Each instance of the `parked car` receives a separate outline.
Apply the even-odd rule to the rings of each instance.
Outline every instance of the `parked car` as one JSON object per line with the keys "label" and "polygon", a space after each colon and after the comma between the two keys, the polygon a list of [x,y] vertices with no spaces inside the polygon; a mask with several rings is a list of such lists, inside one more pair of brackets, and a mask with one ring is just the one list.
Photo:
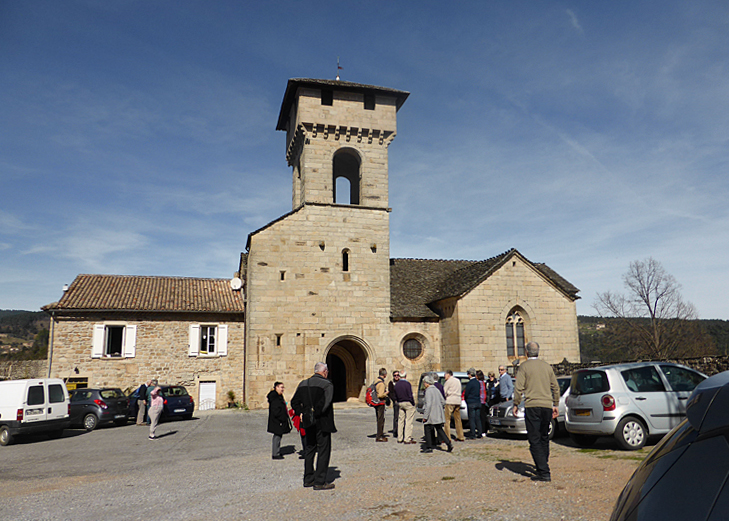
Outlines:
{"label": "parked car", "polygon": [[642,448],[650,435],[662,435],[667,433],[685,417],[688,398],[697,385],[707,378],[704,374],[677,364],[657,362],[641,362],[613,365],[579,370],[573,373],[570,393],[566,401],[566,427],[575,442],[581,446],[591,446],[599,436],[614,436],[620,446],[628,451]]}
{"label": "parked car", "polygon": [[[163,412],[160,421],[168,418],[181,416],[184,419],[192,419],[194,408],[194,400],[188,393],[184,386],[174,385],[161,385],[162,393],[164,399]],[[138,387],[129,396],[130,405],[129,408],[129,417],[136,420],[138,409]]]}
{"label": "parked car", "polygon": [[5,446],[11,444],[16,436],[37,433],[45,433],[54,438],[62,436],[63,430],[69,426],[69,399],[66,387],[62,379],[32,379],[12,380],[0,382],[0,445]]}
{"label": "parked car", "polygon": [[655,520],[668,521],[718,521],[727,519],[729,511],[729,412],[729,371],[711,377],[698,385],[694,390],[688,402],[685,419],[661,440],[636,470],[619,496],[611,517],[611,521]]}
{"label": "parked car", "polygon": [[[462,397],[460,412],[462,421],[468,421],[468,414],[467,405],[463,397],[463,392],[469,379],[466,372],[454,372],[452,377],[457,378],[461,381]],[[421,373],[418,390],[416,410],[421,414],[423,413],[424,405],[425,386],[422,379],[430,373]],[[445,372],[437,372],[438,379],[442,385],[445,381]]]}
{"label": "parked car", "polygon": [[184,419],[188,420],[192,418],[194,409],[194,400],[188,393],[185,386],[175,385],[169,386],[161,386],[164,402],[162,419],[166,419],[180,416]]}
{"label": "parked car", "polygon": [[[493,406],[490,409],[489,423],[491,428],[497,432],[515,434],[527,434],[524,415],[524,402],[519,403],[517,415],[513,415],[513,401],[510,400]],[[568,394],[571,378],[569,377],[557,377],[560,389],[559,413],[557,419],[552,419],[549,432],[549,439],[551,439],[559,433],[560,428],[564,428],[565,414],[565,401]]]}
{"label": "parked car", "polygon": [[113,423],[119,426],[126,425],[129,406],[129,399],[119,388],[108,388],[94,389],[82,388],[72,391],[70,402],[70,415],[71,425],[75,427],[81,427],[88,431],[94,430],[98,425],[106,423]]}

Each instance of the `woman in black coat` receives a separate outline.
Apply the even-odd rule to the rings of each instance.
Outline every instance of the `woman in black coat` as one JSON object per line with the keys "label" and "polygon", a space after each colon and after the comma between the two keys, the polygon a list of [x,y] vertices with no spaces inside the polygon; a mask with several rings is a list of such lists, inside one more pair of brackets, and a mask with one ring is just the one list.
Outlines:
{"label": "woman in black coat", "polygon": [[268,432],[273,434],[272,447],[272,458],[276,460],[283,459],[283,457],[280,453],[280,446],[283,435],[291,432],[291,426],[285,400],[283,396],[284,388],[284,384],[278,381],[274,383],[274,388],[268,393],[267,398],[269,403]]}

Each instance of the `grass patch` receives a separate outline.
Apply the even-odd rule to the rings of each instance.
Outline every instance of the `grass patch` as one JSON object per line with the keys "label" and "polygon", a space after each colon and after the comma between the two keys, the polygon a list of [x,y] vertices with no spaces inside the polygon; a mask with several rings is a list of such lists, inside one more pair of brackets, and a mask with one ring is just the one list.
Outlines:
{"label": "grass patch", "polygon": [[455,480],[455,477],[453,476],[444,476],[440,479],[443,481]]}

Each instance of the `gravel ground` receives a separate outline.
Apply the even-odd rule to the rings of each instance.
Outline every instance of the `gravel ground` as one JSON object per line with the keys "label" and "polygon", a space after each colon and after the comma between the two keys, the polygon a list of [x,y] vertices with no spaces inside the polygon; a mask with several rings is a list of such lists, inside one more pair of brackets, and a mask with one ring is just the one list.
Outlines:
{"label": "gravel ground", "polygon": [[[593,450],[577,449],[567,437],[558,438],[551,446],[552,483],[531,482],[532,461],[525,438],[493,437],[456,444],[453,453],[419,454],[419,446],[374,442],[375,416],[369,408],[346,408],[335,411],[338,433],[334,434],[329,477],[337,486],[334,491],[315,491],[302,488],[303,462],[294,451],[301,449],[298,434],[283,437],[284,461],[270,460],[270,435],[265,433],[267,411],[216,411],[197,413],[196,420],[165,423],[158,430],[161,440],[147,441],[147,428],[133,426],[100,428],[93,432],[67,431],[63,438],[50,441],[40,436],[0,449],[0,518],[18,520],[138,519],[175,520],[219,519],[224,520],[300,518],[329,519],[372,519],[607,520],[617,496],[649,448],[636,452],[619,451],[611,440],[600,441]],[[417,423],[413,435],[422,436],[422,424]]]}

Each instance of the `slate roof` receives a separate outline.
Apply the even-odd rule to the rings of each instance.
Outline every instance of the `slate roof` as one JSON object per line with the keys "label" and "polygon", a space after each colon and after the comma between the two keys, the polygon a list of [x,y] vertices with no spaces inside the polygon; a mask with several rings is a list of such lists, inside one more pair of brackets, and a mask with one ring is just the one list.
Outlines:
{"label": "slate roof", "polygon": [[544,264],[533,264],[516,250],[512,249],[500,255],[481,261],[407,259],[390,259],[391,287],[391,318],[396,319],[436,319],[438,316],[428,305],[444,299],[463,296],[487,278],[513,256],[517,255],[540,273],[557,288],[573,300],[578,299],[578,289]]}
{"label": "slate roof", "polygon": [[213,279],[145,276],[95,275],[82,275],[77,276],[59,301],[43,307],[44,311],[111,311],[182,312],[240,313],[244,311],[243,292],[232,290],[228,279]]}

